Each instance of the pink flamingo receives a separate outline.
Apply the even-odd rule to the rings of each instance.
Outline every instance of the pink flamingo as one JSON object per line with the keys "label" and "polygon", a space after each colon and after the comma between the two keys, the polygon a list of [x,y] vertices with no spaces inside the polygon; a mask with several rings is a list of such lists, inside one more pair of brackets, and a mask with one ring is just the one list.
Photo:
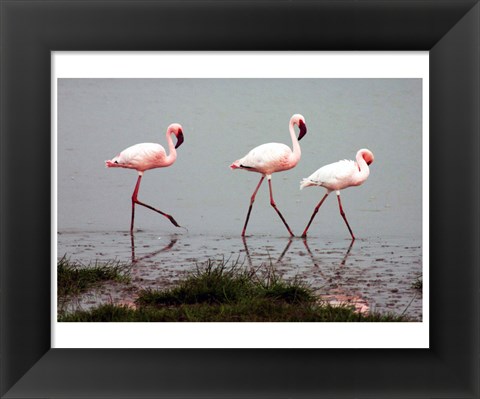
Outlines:
{"label": "pink flamingo", "polygon": [[[257,192],[266,176],[269,184],[270,199],[270,203],[277,213],[286,227],[290,235],[294,236],[290,228],[281,213],[278,209],[273,198],[271,180],[272,173],[288,170],[296,166],[301,157],[301,149],[298,141],[306,134],[307,130],[304,117],[300,114],[296,114],[291,117],[289,125],[290,135],[292,140],[293,152],[287,145],[279,143],[269,143],[258,146],[253,149],[244,157],[234,162],[230,166],[231,169],[242,169],[247,171],[260,173],[262,176],[251,198],[249,207],[242,233],[244,237],[252,208]],[[294,124],[298,126],[300,131],[297,139],[294,128]]]}
{"label": "pink flamingo", "polygon": [[310,220],[301,237],[306,237],[308,229],[320,207],[327,197],[332,191],[336,191],[340,213],[345,222],[353,240],[356,239],[350,227],[342,207],[340,196],[340,190],[353,186],[358,186],[365,182],[369,175],[369,165],[374,161],[374,156],[372,152],[367,149],[360,149],[356,155],[356,162],[351,160],[344,160],[323,166],[307,178],[303,179],[300,185],[300,189],[310,186],[321,186],[326,188],[327,192],[315,208]]}
{"label": "pink flamingo", "polygon": [[[157,212],[166,217],[176,226],[180,227],[173,217],[151,206],[139,201],[137,197],[141,181],[144,171],[151,169],[171,166],[175,161],[177,156],[176,149],[183,143],[184,138],[181,124],[173,123],[167,129],[166,135],[169,151],[169,155],[167,155],[165,150],[160,144],[154,143],[143,143],[134,145],[125,149],[111,160],[105,161],[106,167],[117,167],[133,169],[137,170],[138,174],[138,179],[132,197],[132,211],[130,232],[133,232],[135,212],[135,204],[138,204]],[[177,139],[176,145],[174,145],[171,136],[173,133]]]}

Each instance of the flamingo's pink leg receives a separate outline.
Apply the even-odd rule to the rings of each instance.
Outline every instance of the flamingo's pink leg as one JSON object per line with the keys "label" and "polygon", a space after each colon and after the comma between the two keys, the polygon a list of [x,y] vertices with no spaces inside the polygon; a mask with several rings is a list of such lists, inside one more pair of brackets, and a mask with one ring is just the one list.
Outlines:
{"label": "flamingo's pink leg", "polygon": [[143,175],[139,175],[132,197],[132,211],[131,226],[130,231],[133,232],[134,222],[135,208],[135,204],[137,204],[141,205],[158,213],[159,213],[169,219],[173,225],[174,224],[177,227],[181,227],[175,220],[172,216],[161,211],[147,204],[140,202],[137,197],[142,176]]}
{"label": "flamingo's pink leg", "polygon": [[337,196],[340,212],[340,213],[344,220],[351,235],[353,241],[354,239],[355,241],[355,237],[352,231],[346,218],[346,216],[343,210],[340,197],[340,195],[338,192]]}
{"label": "flamingo's pink leg", "polygon": [[130,232],[133,232],[134,225],[135,209],[135,204],[137,200],[137,197],[141,180],[142,176],[143,175],[139,175],[137,181],[134,191],[132,195],[132,206],[131,225]]}
{"label": "flamingo's pink leg", "polygon": [[262,176],[253,194],[252,193],[249,209],[246,218],[242,233],[242,237],[244,237],[252,208],[253,204],[255,200],[256,195],[265,177],[263,174]]}
{"label": "flamingo's pink leg", "polygon": [[307,232],[310,226],[318,211],[320,207],[323,203],[329,194],[328,192],[327,192],[315,208],[309,222],[304,231],[302,235],[303,239],[304,238],[307,236]]}
{"label": "flamingo's pink leg", "polygon": [[294,236],[294,235],[291,230],[281,213],[276,206],[275,202],[273,198],[272,187],[271,183],[271,179],[268,179],[270,196],[270,203],[272,206],[276,211],[280,217],[288,231],[290,235],[290,236]]}

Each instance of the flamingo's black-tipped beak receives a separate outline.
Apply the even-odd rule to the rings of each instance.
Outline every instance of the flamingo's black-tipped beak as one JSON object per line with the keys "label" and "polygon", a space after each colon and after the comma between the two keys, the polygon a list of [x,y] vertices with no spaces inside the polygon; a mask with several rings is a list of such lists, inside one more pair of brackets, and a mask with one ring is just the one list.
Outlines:
{"label": "flamingo's black-tipped beak", "polygon": [[364,160],[366,161],[367,165],[371,165],[373,163],[374,159],[373,153],[369,152],[364,155]]}
{"label": "flamingo's black-tipped beak", "polygon": [[184,140],[184,136],[182,131],[180,130],[177,135],[176,138],[177,136],[177,144],[176,142],[175,149],[176,149],[182,144]]}
{"label": "flamingo's black-tipped beak", "polygon": [[298,138],[299,141],[304,137],[307,132],[307,128],[305,124],[301,119],[299,122],[299,126],[300,132]]}

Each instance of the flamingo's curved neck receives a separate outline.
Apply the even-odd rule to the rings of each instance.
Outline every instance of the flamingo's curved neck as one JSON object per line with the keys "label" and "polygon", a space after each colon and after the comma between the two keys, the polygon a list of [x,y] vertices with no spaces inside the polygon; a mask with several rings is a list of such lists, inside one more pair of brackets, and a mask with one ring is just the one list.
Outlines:
{"label": "flamingo's curved neck", "polygon": [[367,163],[363,157],[363,152],[358,152],[356,156],[356,161],[359,168],[358,176],[359,180],[365,180],[369,175],[369,167]]}
{"label": "flamingo's curved neck", "polygon": [[292,141],[293,151],[293,158],[295,162],[299,162],[301,155],[301,150],[300,145],[296,136],[295,130],[294,127],[294,123],[292,119],[289,124],[289,129]]}
{"label": "flamingo's curved neck", "polygon": [[166,164],[163,166],[169,166],[174,163],[177,157],[177,153],[173,142],[172,137],[173,132],[171,130],[167,130],[166,137],[168,145],[169,151],[169,153],[166,158]]}

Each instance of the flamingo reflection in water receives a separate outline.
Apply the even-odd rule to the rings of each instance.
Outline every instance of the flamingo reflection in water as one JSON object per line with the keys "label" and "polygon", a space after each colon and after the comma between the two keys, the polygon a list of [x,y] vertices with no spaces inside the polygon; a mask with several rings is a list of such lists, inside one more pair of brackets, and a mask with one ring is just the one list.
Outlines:
{"label": "flamingo reflection in water", "polygon": [[[291,237],[287,239],[287,243],[279,257],[277,259],[275,263],[275,264],[281,262],[283,258],[288,251],[293,241]],[[253,265],[248,245],[247,244],[247,240],[245,236],[242,236],[242,239],[249,266],[252,267]],[[268,255],[270,262],[271,262],[270,252]]]}
{"label": "flamingo reflection in water", "polygon": [[[347,294],[344,289],[340,287],[341,274],[336,272],[335,279],[335,287],[328,290],[328,293],[320,295],[321,299],[325,301],[330,305],[334,307],[343,306],[354,306],[355,312],[363,314],[368,314],[370,308],[367,300],[358,295]],[[305,238],[304,237],[303,242],[305,247],[315,267],[318,268],[319,273],[326,282],[332,280],[326,276],[322,271],[322,269],[318,262],[315,258]],[[350,255],[355,240],[352,239],[342,259],[339,264],[341,268],[345,267],[347,261]]]}
{"label": "flamingo reflection in water", "polygon": [[[131,240],[131,263],[132,261],[131,275],[132,277],[136,275],[136,279],[142,280],[140,273],[144,268],[145,264],[138,263],[152,258],[161,253],[170,251],[178,241],[176,234],[169,237],[170,242],[163,247],[159,249],[155,250],[140,257],[136,257],[135,244],[134,233],[130,234]],[[137,307],[134,298],[124,298],[120,300],[115,302],[116,304],[128,307],[134,309]]]}
{"label": "flamingo reflection in water", "polygon": [[160,249],[154,251],[148,254],[143,255],[142,257],[138,258],[135,255],[135,245],[134,234],[130,234],[131,238],[131,254],[132,264],[134,264],[140,261],[148,259],[153,257],[159,254],[160,253],[168,251],[173,248],[173,247],[178,240],[178,238],[174,235],[170,237],[170,241],[167,245]]}

